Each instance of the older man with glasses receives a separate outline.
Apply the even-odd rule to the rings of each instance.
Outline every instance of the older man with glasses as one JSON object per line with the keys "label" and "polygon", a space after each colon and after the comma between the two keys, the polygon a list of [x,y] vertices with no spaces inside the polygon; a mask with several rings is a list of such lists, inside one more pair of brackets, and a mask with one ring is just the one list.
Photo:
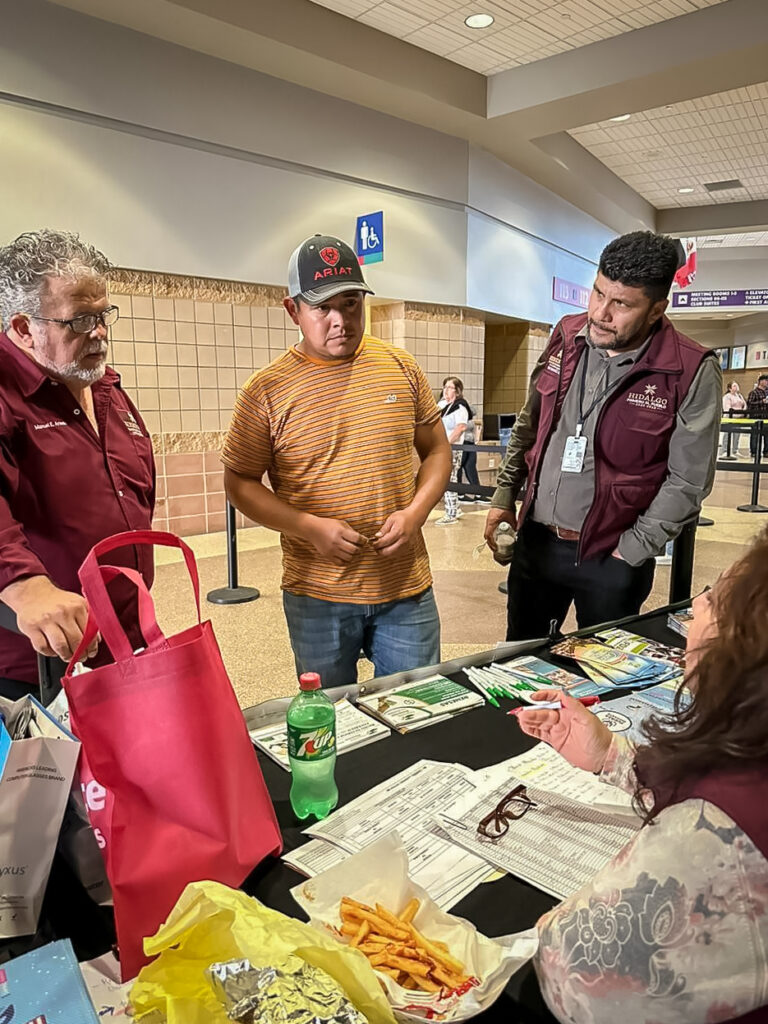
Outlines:
{"label": "older man with glasses", "polygon": [[[0,250],[0,315],[5,332],[0,334],[0,599],[15,612],[21,636],[0,629],[0,693],[13,699],[33,690],[37,681],[36,652],[68,660],[78,645],[87,620],[87,609],[79,590],[77,571],[88,550],[98,541],[117,532],[150,528],[155,495],[155,472],[151,441],[135,406],[120,385],[120,376],[107,365],[108,327],[117,321],[120,309],[108,299],[107,278],[111,265],[104,255],[72,233],[44,230],[23,234]],[[125,548],[109,560],[139,570],[149,585],[153,572],[150,549]],[[115,580],[114,601],[122,620],[140,643],[130,587]]]}

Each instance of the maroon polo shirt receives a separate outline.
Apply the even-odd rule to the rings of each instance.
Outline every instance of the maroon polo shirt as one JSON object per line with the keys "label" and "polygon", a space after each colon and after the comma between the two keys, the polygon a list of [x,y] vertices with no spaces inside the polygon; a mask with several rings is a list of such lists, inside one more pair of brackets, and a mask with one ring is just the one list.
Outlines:
{"label": "maroon polo shirt", "polygon": [[[80,593],[77,570],[94,543],[120,531],[150,528],[154,504],[155,472],[151,441],[139,413],[121,387],[119,374],[108,367],[103,378],[92,386],[98,434],[68,388],[51,377],[8,339],[5,333],[0,333],[0,591],[17,579],[44,574],[63,589]],[[38,676],[35,652],[27,638],[0,628],[0,676],[36,685]],[[154,573],[151,547],[128,547],[109,555],[105,562],[137,568],[150,586]],[[122,621],[135,633],[131,586],[123,579],[109,586]]]}

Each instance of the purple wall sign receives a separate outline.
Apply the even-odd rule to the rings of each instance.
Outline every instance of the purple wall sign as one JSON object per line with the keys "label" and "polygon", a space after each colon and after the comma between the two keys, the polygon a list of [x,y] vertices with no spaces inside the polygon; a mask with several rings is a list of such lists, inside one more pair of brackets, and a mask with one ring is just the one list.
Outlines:
{"label": "purple wall sign", "polygon": [[763,306],[768,305],[768,287],[759,289],[723,290],[683,292],[675,292],[672,297],[672,308],[676,309],[739,306]]}
{"label": "purple wall sign", "polygon": [[584,286],[555,277],[553,279],[553,299],[557,301],[572,305],[584,309],[588,307],[590,293],[592,288]]}

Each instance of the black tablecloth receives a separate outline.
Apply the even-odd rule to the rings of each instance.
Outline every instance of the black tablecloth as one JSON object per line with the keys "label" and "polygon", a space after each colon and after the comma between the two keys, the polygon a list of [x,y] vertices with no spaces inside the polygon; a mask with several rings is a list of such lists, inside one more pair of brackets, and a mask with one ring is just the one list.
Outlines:
{"label": "black tablecloth", "polygon": [[[346,754],[337,761],[336,776],[342,805],[422,759],[457,762],[474,769],[484,768],[528,750],[535,742],[521,732],[514,719],[504,713],[517,702],[504,701],[501,710],[487,705],[437,725],[405,735],[394,733],[388,738]],[[105,953],[115,939],[108,911],[95,906],[57,854],[47,890],[37,937],[0,943],[0,963],[35,945],[63,937],[71,938],[80,961]],[[557,902],[552,897],[513,877],[509,876],[480,886],[450,911],[469,920],[484,934],[490,937],[524,931]],[[553,1022],[543,1002],[533,968],[529,964],[512,978],[504,993],[490,1009],[476,1019],[486,1024],[498,1022]],[[288,891],[301,882],[301,877],[278,859],[270,859],[259,865],[242,887],[270,907],[296,917],[305,917]],[[289,804],[290,775],[261,753],[260,760],[283,834],[285,850],[292,850],[306,841],[301,831],[308,823],[298,823]],[[684,645],[680,637],[666,627],[666,610],[621,623],[627,630],[678,646]],[[545,647],[531,653],[573,669],[573,663],[551,656]],[[455,673],[452,678],[469,685],[464,673]]]}
{"label": "black tablecloth", "polygon": [[[422,759],[457,762],[474,769],[487,767],[528,750],[536,742],[522,733],[513,719],[504,713],[518,703],[503,700],[501,710],[487,705],[442,723],[405,735],[394,733],[388,738],[345,754],[337,760],[336,777],[342,805]],[[453,908],[451,913],[469,920],[489,938],[530,929],[540,916],[558,901],[515,877],[508,876],[480,886]],[[476,1019],[486,1024],[517,1021],[524,1022],[555,1021],[543,1002],[532,966],[528,965],[512,978],[504,993],[490,1009]],[[245,890],[273,908],[293,916],[304,917],[288,891],[301,882],[301,876],[278,861],[263,864],[244,885]],[[307,841],[301,830],[308,825],[297,821],[288,802],[291,775],[265,756],[260,755],[263,772],[273,799],[287,852]],[[666,612],[638,618],[622,628],[680,647],[683,639],[666,627]],[[573,669],[573,663],[552,656],[545,649],[529,652]],[[451,677],[470,685],[462,672]]]}

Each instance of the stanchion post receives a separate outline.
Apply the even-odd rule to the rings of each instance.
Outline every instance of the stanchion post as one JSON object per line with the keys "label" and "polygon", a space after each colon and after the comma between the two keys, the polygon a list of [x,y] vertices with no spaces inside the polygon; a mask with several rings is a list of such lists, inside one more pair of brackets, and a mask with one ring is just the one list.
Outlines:
{"label": "stanchion post", "polygon": [[697,525],[696,520],[686,524],[678,537],[674,542],[670,575],[669,602],[670,604],[691,598],[693,572],[694,550]]}
{"label": "stanchion post", "polygon": [[210,591],[207,595],[207,600],[211,603],[223,605],[245,603],[260,598],[260,590],[250,587],[242,587],[238,585],[238,570],[236,528],[236,510],[227,500],[226,505],[227,561],[228,577],[228,586]]}
{"label": "stanchion post", "polygon": [[768,513],[768,507],[759,503],[760,472],[761,460],[764,441],[763,420],[756,420],[752,426],[754,448],[753,465],[753,474],[751,500],[749,504],[737,506],[737,510],[752,513]]}

